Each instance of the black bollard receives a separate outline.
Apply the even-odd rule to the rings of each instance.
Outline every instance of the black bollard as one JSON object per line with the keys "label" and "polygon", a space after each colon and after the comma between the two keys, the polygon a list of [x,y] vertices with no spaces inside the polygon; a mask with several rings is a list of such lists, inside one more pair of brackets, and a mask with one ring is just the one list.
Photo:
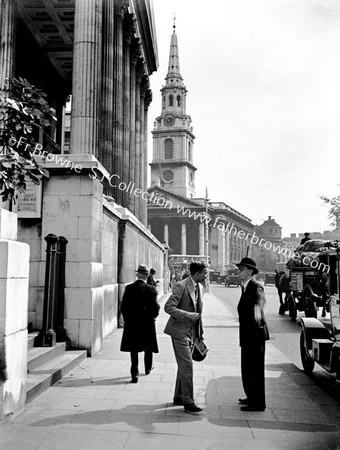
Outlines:
{"label": "black bollard", "polygon": [[58,282],[56,300],[56,305],[55,324],[54,329],[56,332],[56,338],[57,342],[66,342],[66,347],[70,348],[71,344],[70,340],[67,335],[64,325],[65,292],[64,294],[65,286],[65,276],[66,254],[66,248],[68,241],[64,236],[59,236],[58,243]]}
{"label": "black bollard", "polygon": [[54,308],[56,292],[57,264],[57,250],[58,238],[55,234],[50,234],[45,237],[45,241],[47,242],[46,257],[45,279],[43,313],[43,320],[42,329],[36,338],[35,343],[36,346],[53,346],[56,342],[56,335],[53,329],[54,321]]}

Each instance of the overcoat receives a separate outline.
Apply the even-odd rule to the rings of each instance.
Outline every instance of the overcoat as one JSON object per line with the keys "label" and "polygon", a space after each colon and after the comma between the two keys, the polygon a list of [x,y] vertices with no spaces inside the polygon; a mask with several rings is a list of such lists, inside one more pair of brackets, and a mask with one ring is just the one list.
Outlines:
{"label": "overcoat", "polygon": [[157,293],[154,287],[147,284],[142,280],[136,280],[133,284],[127,285],[122,299],[121,310],[124,320],[124,326],[120,350],[126,352],[141,352],[147,350],[158,353],[158,348],[155,325],[155,318],[158,316],[160,307],[157,301]]}
{"label": "overcoat", "polygon": [[[263,309],[263,305],[265,301],[263,286],[252,278],[248,283],[244,292],[241,297],[238,305],[239,323],[239,328],[240,346],[248,346],[256,344],[263,345],[265,340],[269,340],[269,333]],[[256,322],[254,313],[255,305],[259,305],[261,308],[261,323]]]}
{"label": "overcoat", "polygon": [[[190,276],[189,277],[179,282],[174,286],[172,294],[167,301],[164,307],[165,312],[171,315],[164,330],[165,333],[177,339],[182,339],[188,336],[188,334],[195,328],[195,321],[192,321],[188,313],[195,312],[195,286]],[[198,310],[202,313],[203,303],[202,305],[203,289],[201,283],[198,283],[200,291],[200,303],[198,306]]]}

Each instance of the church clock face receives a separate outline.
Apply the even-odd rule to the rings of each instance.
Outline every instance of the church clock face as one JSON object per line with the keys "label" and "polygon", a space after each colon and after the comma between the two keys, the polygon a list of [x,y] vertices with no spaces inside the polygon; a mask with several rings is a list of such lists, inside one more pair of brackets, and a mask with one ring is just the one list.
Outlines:
{"label": "church clock face", "polygon": [[166,114],[164,117],[164,124],[167,126],[172,126],[174,124],[175,120],[175,116],[172,114]]}
{"label": "church clock face", "polygon": [[171,170],[167,170],[163,172],[162,175],[163,180],[168,183],[172,182],[174,178],[174,175],[172,171]]}

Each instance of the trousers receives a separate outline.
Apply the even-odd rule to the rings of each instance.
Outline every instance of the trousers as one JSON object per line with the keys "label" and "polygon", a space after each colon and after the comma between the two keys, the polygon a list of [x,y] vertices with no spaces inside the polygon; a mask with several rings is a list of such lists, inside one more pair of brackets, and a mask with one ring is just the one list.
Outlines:
{"label": "trousers", "polygon": [[243,389],[249,401],[249,405],[261,408],[266,408],[265,393],[265,379],[264,372],[265,350],[265,344],[257,344],[257,343],[241,347],[241,369]]}
{"label": "trousers", "polygon": [[174,396],[174,401],[182,401],[183,405],[187,404],[194,403],[193,384],[193,364],[191,354],[190,342],[190,337],[183,339],[178,339],[172,338],[172,342],[175,356],[178,368],[177,373]]}
{"label": "trousers", "polygon": [[[139,373],[138,367],[139,361],[138,352],[130,352],[131,362],[131,367],[130,372],[132,377],[138,377]],[[147,351],[144,351],[144,363],[145,371],[151,370],[153,361],[153,352],[149,350],[145,350]]]}

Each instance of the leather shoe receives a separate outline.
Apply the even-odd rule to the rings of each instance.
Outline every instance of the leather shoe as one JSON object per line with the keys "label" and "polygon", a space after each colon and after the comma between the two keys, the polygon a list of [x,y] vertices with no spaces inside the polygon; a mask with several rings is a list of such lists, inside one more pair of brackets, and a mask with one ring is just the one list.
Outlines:
{"label": "leather shoe", "polygon": [[251,412],[258,411],[264,411],[265,409],[265,407],[257,407],[249,405],[241,407],[241,411]]}
{"label": "leather shoe", "polygon": [[131,382],[132,383],[138,383],[138,377],[132,377]]}
{"label": "leather shoe", "polygon": [[145,372],[146,375],[150,374],[150,373],[154,368],[154,367],[153,365],[150,369],[146,369]]}
{"label": "leather shoe", "polygon": [[185,412],[189,413],[190,414],[196,414],[202,412],[202,408],[200,408],[196,405],[193,403],[189,404],[185,404],[184,407]]}
{"label": "leather shoe", "polygon": [[183,404],[182,400],[177,398],[173,400],[173,404],[175,405],[182,406]]}
{"label": "leather shoe", "polygon": [[248,405],[249,401],[248,398],[241,399],[241,398],[238,400],[240,404],[244,405]]}

